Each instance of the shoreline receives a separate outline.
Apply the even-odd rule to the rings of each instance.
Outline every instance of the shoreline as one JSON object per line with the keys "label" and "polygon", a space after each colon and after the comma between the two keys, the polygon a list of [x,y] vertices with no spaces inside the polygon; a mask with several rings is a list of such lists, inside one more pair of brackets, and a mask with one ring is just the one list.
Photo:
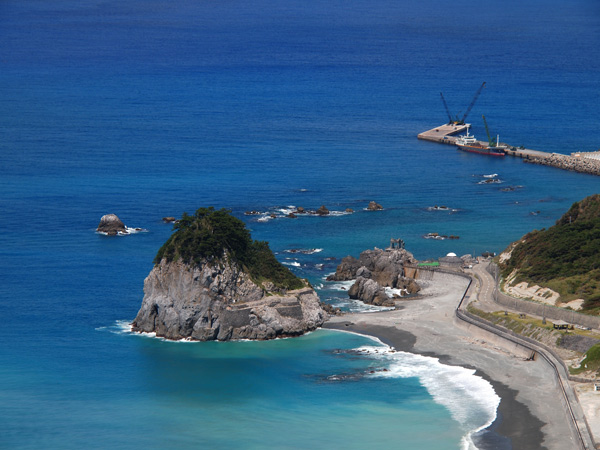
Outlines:
{"label": "shoreline", "polygon": [[501,400],[496,412],[496,420],[488,427],[472,436],[479,450],[500,449],[548,449],[574,448],[573,437],[554,376],[543,361],[527,361],[505,342],[490,337],[476,327],[463,323],[456,318],[454,312],[468,285],[468,281],[457,276],[439,273],[432,281],[424,282],[426,286],[418,300],[401,300],[402,309],[370,314],[349,313],[333,317],[322,326],[326,329],[334,329],[353,332],[376,338],[398,350],[438,358],[442,364],[465,367],[474,370],[476,374],[490,383]]}
{"label": "shoreline", "polygon": [[[501,400],[497,410],[497,415],[493,423],[483,430],[473,435],[473,439],[478,450],[527,449],[535,448],[543,439],[542,427],[546,424],[531,414],[528,407],[516,399],[517,391],[502,383],[493,379],[489,375],[478,368],[467,365],[461,365],[467,368],[476,370],[475,375],[479,376],[490,383]],[[432,352],[418,352],[413,349],[417,339],[412,333],[392,327],[344,322],[333,323],[327,322],[322,328],[355,333],[365,336],[375,338],[397,350],[435,358],[445,365],[455,365],[450,363],[451,356]]]}

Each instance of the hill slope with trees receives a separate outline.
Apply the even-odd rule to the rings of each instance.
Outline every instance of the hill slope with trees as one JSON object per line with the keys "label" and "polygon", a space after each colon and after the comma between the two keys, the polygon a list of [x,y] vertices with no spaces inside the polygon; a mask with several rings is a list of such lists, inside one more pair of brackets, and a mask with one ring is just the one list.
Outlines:
{"label": "hill slope with trees", "polygon": [[511,285],[524,282],[549,288],[560,294],[558,302],[563,303],[575,299],[584,299],[583,307],[586,312],[593,313],[600,311],[600,195],[596,194],[574,204],[551,228],[532,231],[517,242],[510,245],[500,258],[500,265],[504,279],[511,278]]}

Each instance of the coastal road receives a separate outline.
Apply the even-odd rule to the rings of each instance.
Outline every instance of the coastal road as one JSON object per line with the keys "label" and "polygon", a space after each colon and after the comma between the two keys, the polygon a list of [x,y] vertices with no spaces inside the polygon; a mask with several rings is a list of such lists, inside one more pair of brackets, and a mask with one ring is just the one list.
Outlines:
{"label": "coastal road", "polygon": [[[561,360],[555,359],[541,348],[537,348],[538,353],[546,353],[545,357],[551,365],[555,367],[556,375],[559,379],[559,385],[562,384],[562,392],[567,403],[567,410],[575,425],[574,429],[575,435],[579,435],[579,439],[575,439],[572,443],[587,449],[596,448],[592,434],[592,429],[586,424],[586,420],[581,404],[574,391],[574,387],[570,384],[567,369],[563,370],[564,364]],[[494,278],[488,271],[489,261],[483,261],[468,270],[476,281],[471,288],[475,285],[475,292],[468,293],[472,301],[475,297],[478,300],[477,307],[487,312],[492,312],[501,309],[519,313],[519,310],[507,308],[498,304],[494,300],[494,295],[497,289],[497,282]],[[592,418],[598,410],[597,402],[593,401],[591,406],[588,404],[586,409],[593,412]],[[529,313],[529,316],[536,317]]]}
{"label": "coastal road", "polygon": [[507,308],[498,304],[494,301],[494,294],[497,288],[496,280],[493,277],[488,271],[488,269],[490,262],[486,260],[480,260],[480,264],[475,264],[472,269],[465,270],[466,273],[473,275],[476,281],[475,286],[477,294],[477,299],[479,300],[478,307],[480,309],[487,312],[492,312],[497,311],[500,309],[506,310]]}

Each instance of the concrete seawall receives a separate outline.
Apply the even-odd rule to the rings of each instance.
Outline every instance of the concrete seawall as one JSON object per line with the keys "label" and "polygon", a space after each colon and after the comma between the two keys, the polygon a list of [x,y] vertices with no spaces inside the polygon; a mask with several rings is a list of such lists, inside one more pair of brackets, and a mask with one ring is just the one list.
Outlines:
{"label": "concrete seawall", "polygon": [[466,308],[471,298],[479,296],[473,286],[473,278],[465,274],[455,274],[470,279],[469,284],[455,311],[456,318],[468,327],[474,327],[478,328],[477,334],[482,335],[492,342],[504,341],[504,346],[510,348],[518,355],[528,355],[525,357],[532,357],[536,354],[540,355],[547,363],[555,375],[562,394],[561,402],[570,419],[570,426],[577,439],[578,448],[585,450],[597,449],[581,405],[573,388],[569,382],[568,368],[556,353],[544,345],[527,337],[518,335],[511,331],[468,312]]}

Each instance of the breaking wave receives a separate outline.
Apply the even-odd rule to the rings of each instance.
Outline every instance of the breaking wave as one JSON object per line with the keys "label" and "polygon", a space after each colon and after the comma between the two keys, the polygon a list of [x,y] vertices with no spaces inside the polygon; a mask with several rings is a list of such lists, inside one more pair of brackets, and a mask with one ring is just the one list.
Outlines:
{"label": "breaking wave", "polygon": [[376,371],[369,375],[373,377],[394,378],[417,377],[433,398],[435,402],[447,408],[453,417],[460,425],[465,433],[462,439],[461,446],[462,450],[472,450],[476,449],[472,436],[476,433],[490,426],[496,418],[500,398],[494,390],[491,384],[479,376],[475,375],[475,370],[442,364],[437,358],[430,357],[404,352],[396,351],[390,347],[370,346],[364,346],[356,350],[366,356],[383,360],[388,364],[388,370],[382,371]]}

